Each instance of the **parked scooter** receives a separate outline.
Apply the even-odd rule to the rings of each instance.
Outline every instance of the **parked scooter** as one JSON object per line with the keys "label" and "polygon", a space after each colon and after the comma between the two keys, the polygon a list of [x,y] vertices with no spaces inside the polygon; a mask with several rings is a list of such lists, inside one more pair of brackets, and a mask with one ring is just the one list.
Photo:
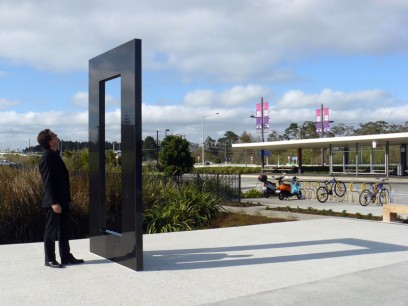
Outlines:
{"label": "parked scooter", "polygon": [[295,196],[299,199],[303,198],[302,197],[302,193],[300,189],[300,184],[298,181],[297,177],[295,175],[292,179],[291,184],[282,182],[284,177],[286,176],[284,175],[277,178],[279,185],[276,187],[276,191],[275,191],[278,196],[279,200],[283,200],[290,197]]}
{"label": "parked scooter", "polygon": [[262,193],[265,198],[269,198],[271,196],[276,196],[276,184],[273,182],[267,180],[267,175],[259,175],[257,180],[263,183],[262,192]]}

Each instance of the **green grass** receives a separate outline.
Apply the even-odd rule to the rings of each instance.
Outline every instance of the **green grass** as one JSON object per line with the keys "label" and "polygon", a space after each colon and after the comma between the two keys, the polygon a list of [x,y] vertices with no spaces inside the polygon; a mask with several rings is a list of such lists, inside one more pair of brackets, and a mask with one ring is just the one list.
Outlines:
{"label": "green grass", "polygon": [[284,211],[296,213],[308,214],[319,215],[329,216],[342,217],[355,218],[359,219],[372,220],[382,221],[382,216],[376,217],[378,216],[374,216],[370,213],[366,215],[364,215],[360,213],[354,213],[356,214],[348,213],[347,213],[346,209],[341,212],[335,212],[332,210],[324,210],[326,209],[321,210],[310,207],[306,208],[306,209],[298,207],[294,208],[287,206],[285,207],[273,207],[275,208],[266,207],[267,210]]}
{"label": "green grass", "polygon": [[293,219],[279,218],[270,217],[258,215],[240,214],[236,213],[224,212],[220,212],[209,224],[209,228],[221,228],[230,227],[251,225],[271,223],[294,221]]}

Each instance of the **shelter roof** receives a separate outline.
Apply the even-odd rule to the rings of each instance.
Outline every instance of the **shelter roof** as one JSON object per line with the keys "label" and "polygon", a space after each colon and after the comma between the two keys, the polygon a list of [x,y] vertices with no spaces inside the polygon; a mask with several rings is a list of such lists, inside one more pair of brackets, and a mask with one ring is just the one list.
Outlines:
{"label": "shelter roof", "polygon": [[329,146],[336,147],[355,146],[356,144],[360,146],[372,146],[373,141],[377,142],[377,146],[386,144],[393,145],[408,144],[408,133],[392,133],[390,134],[379,134],[373,135],[353,136],[337,137],[321,138],[307,139],[291,140],[267,142],[245,143],[233,144],[232,148],[242,148],[259,149],[278,150],[295,149],[300,148],[304,149],[311,148],[328,148]]}

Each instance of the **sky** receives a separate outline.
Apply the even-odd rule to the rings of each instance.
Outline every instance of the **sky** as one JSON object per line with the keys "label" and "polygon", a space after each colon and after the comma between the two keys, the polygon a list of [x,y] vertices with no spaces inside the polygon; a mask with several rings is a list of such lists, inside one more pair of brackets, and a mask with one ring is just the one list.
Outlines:
{"label": "sky", "polygon": [[[64,141],[88,141],[88,65],[90,59],[135,38],[142,40],[142,119],[143,140],[148,136],[164,138],[166,128],[170,134],[182,135],[189,141],[201,144],[203,135],[218,140],[229,130],[239,135],[245,131],[259,138],[255,128],[255,108],[262,98],[269,103],[270,129],[282,133],[290,124],[316,120],[315,112],[322,104],[330,109],[330,120],[356,127],[361,123],[383,120],[389,123],[404,125],[408,118],[408,1],[404,0],[195,0],[154,0],[150,1],[134,0],[58,0],[1,0],[0,5],[0,151],[24,148],[35,145],[38,132],[45,128],[51,128]],[[107,84],[106,137],[108,141],[119,141],[120,132],[120,79]]]}

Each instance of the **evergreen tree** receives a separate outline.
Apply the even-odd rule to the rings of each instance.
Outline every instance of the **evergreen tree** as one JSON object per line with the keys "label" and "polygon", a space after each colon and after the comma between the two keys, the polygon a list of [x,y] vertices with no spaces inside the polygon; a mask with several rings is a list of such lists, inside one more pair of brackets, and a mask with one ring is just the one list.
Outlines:
{"label": "evergreen tree", "polygon": [[157,146],[156,142],[152,136],[147,136],[144,141],[143,144],[143,159],[146,160],[155,160],[156,158],[156,154]]}
{"label": "evergreen tree", "polygon": [[163,167],[165,175],[174,175],[179,176],[184,173],[188,173],[193,169],[194,161],[190,151],[190,145],[188,141],[184,139],[180,136],[174,135],[169,135],[161,142],[162,148],[160,155],[160,161]]}

